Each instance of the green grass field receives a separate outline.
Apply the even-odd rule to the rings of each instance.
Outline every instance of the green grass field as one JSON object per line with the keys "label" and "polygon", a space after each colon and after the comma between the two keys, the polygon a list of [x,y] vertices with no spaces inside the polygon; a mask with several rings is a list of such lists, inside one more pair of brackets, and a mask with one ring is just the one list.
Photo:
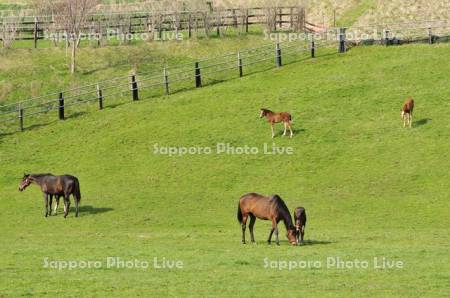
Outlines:
{"label": "green grass field", "polygon": [[[449,219],[449,107],[450,45],[414,45],[398,47],[358,47],[342,55],[330,54],[206,87],[149,100],[112,106],[40,127],[32,127],[24,132],[0,136],[0,206],[2,213],[0,220],[0,296],[183,296],[348,296],[445,297],[450,294]],[[255,228],[256,245],[242,245],[240,227],[236,219],[237,202],[240,195],[252,191],[280,195],[291,210],[300,205],[307,208],[306,244],[295,248],[287,243],[282,222],[280,226],[281,246],[265,244],[271,223],[257,220]],[[73,212],[64,220],[61,207],[57,216],[44,219],[41,192],[35,185],[19,194],[18,185],[23,172],[69,173],[80,177],[82,197],[80,218],[75,218]],[[170,156],[154,153],[154,146],[197,147],[215,147],[217,143],[263,148],[264,144],[293,148],[294,155],[241,155],[213,154]],[[293,113],[295,135],[293,139],[281,138],[281,125],[277,127],[277,137],[272,141],[268,124],[257,117],[261,106]],[[182,261],[183,269],[105,268],[106,257],[153,262],[153,258]],[[44,267],[45,257],[50,261],[102,261],[101,268],[62,270]],[[313,261],[323,264],[320,268],[284,270],[264,268],[266,261]],[[409,94],[417,100],[413,129],[403,129],[399,109]],[[369,268],[326,268],[328,257],[349,261],[369,261]],[[373,258],[401,261],[404,268],[373,269]]]}

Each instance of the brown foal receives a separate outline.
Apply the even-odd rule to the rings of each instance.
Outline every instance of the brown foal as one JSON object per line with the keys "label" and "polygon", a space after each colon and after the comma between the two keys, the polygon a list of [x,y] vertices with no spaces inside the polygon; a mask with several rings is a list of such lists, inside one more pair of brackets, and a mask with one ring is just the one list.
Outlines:
{"label": "brown foal", "polygon": [[283,122],[284,126],[284,131],[283,136],[285,136],[287,132],[288,127],[290,131],[290,136],[292,139],[293,133],[291,126],[292,117],[289,113],[285,112],[276,113],[264,108],[263,107],[260,111],[260,118],[266,117],[271,126],[272,133],[272,137],[273,139],[275,135],[274,130],[274,124],[277,123]]}
{"label": "brown foal", "polygon": [[408,125],[411,129],[412,125],[413,115],[414,104],[414,100],[410,97],[409,97],[402,107],[401,116],[403,120],[404,126],[405,127]]}

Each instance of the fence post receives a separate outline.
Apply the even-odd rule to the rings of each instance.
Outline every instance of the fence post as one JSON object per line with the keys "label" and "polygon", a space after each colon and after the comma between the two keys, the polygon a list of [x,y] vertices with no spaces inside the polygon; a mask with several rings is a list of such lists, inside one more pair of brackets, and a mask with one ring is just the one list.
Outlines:
{"label": "fence post", "polygon": [[59,108],[58,106],[59,114],[59,120],[63,120],[65,119],[64,102],[63,92],[60,92],[59,97]]}
{"label": "fence post", "polygon": [[136,80],[136,74],[133,74],[131,77],[131,87],[133,101],[138,101],[139,99],[138,88],[138,84]]}
{"label": "fence post", "polygon": [[34,22],[34,37],[33,35],[34,43],[34,48],[37,48],[38,34],[38,19],[39,18],[35,17]]}
{"label": "fence post", "polygon": [[434,42],[434,40],[432,32],[432,28],[428,28],[429,42],[429,44],[433,44]]}
{"label": "fence post", "polygon": [[239,77],[243,77],[243,69],[242,58],[240,52],[238,52],[237,55],[238,63],[239,73]]}
{"label": "fence post", "polygon": [[281,49],[279,44],[277,41],[276,46],[276,65],[277,67],[281,67],[282,66],[282,62]]}
{"label": "fence post", "polygon": [[196,88],[198,88],[202,87],[201,77],[201,73],[200,69],[199,62],[195,62],[195,80]]}
{"label": "fence post", "polygon": [[339,53],[345,53],[346,50],[345,45],[345,36],[346,28],[340,28],[339,41]]}
{"label": "fence post", "polygon": [[188,20],[188,37],[191,38],[192,36],[192,28],[191,21],[192,23],[191,13],[189,13]]}
{"label": "fence post", "polygon": [[24,111],[21,105],[19,103],[19,119],[20,131],[23,131],[24,129]]}
{"label": "fence post", "polygon": [[250,10],[246,9],[246,19],[245,24],[246,22],[245,27],[246,33],[248,33],[249,29],[249,11]]}
{"label": "fence post", "polygon": [[292,6],[290,9],[290,29],[292,30],[294,26],[293,16],[294,14],[294,10]]}
{"label": "fence post", "polygon": [[99,105],[99,109],[102,110],[103,108],[103,99],[102,90],[100,88],[99,84],[96,85],[97,93],[98,101]]}
{"label": "fence post", "polygon": [[169,95],[169,86],[168,75],[166,67],[164,67],[163,72],[164,82],[165,90],[165,94],[168,95]]}
{"label": "fence post", "polygon": [[314,35],[312,35],[311,46],[311,58],[315,58],[315,46]]}
{"label": "fence post", "polygon": [[385,29],[384,32],[384,40],[385,46],[388,46],[389,44],[389,30]]}

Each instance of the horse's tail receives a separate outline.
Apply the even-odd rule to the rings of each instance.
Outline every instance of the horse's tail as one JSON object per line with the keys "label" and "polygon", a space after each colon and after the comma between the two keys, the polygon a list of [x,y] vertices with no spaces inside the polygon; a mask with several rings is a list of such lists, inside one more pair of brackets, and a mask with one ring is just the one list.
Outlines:
{"label": "horse's tail", "polygon": [[80,202],[81,198],[80,187],[78,179],[75,179],[74,196],[77,201]]}
{"label": "horse's tail", "polygon": [[240,206],[240,201],[238,204],[237,214],[237,218],[240,224],[242,224],[243,221],[243,217]]}

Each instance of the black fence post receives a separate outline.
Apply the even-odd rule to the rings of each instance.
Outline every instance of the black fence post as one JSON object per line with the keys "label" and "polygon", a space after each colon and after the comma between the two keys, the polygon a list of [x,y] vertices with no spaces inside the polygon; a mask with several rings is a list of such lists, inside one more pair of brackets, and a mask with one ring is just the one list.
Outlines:
{"label": "black fence post", "polygon": [[434,42],[434,40],[432,32],[432,28],[428,28],[429,44],[433,44]]}
{"label": "black fence post", "polygon": [[277,41],[276,46],[276,65],[277,67],[281,67],[282,65],[282,60],[280,44]]}
{"label": "black fence post", "polygon": [[242,58],[240,53],[239,51],[237,55],[238,63],[239,73],[239,77],[243,77],[243,67]]}
{"label": "black fence post", "polygon": [[315,58],[315,44],[314,37],[312,34],[311,47],[311,58]]}
{"label": "black fence post", "polygon": [[346,28],[340,28],[339,39],[339,53],[345,53],[346,50],[345,45],[345,36]]}
{"label": "black fence post", "polygon": [[60,92],[59,97],[59,104],[58,108],[59,112],[59,120],[63,120],[65,119],[64,102],[63,92]]}
{"label": "black fence post", "polygon": [[20,131],[23,131],[24,129],[24,111],[20,104],[19,107],[19,119]]}
{"label": "black fence post", "polygon": [[139,95],[138,84],[136,80],[136,74],[133,74],[131,77],[131,85],[132,97],[133,101],[138,101],[139,99]]}
{"label": "black fence post", "polygon": [[384,42],[385,46],[388,46],[389,44],[389,30],[385,29],[384,32]]}
{"label": "black fence post", "polygon": [[196,88],[198,88],[202,87],[201,74],[200,65],[199,67],[199,62],[195,62],[195,80]]}
{"label": "black fence post", "polygon": [[164,67],[163,72],[164,83],[165,89],[165,94],[168,95],[169,95],[169,84],[168,75],[166,67]]}
{"label": "black fence post", "polygon": [[96,88],[97,90],[97,94],[99,106],[99,109],[102,110],[103,108],[103,99],[102,90],[101,90],[99,85],[97,84]]}
{"label": "black fence post", "polygon": [[39,18],[35,17],[34,22],[34,33],[33,31],[34,35],[33,37],[34,41],[34,48],[37,48],[38,34],[38,19]]}

